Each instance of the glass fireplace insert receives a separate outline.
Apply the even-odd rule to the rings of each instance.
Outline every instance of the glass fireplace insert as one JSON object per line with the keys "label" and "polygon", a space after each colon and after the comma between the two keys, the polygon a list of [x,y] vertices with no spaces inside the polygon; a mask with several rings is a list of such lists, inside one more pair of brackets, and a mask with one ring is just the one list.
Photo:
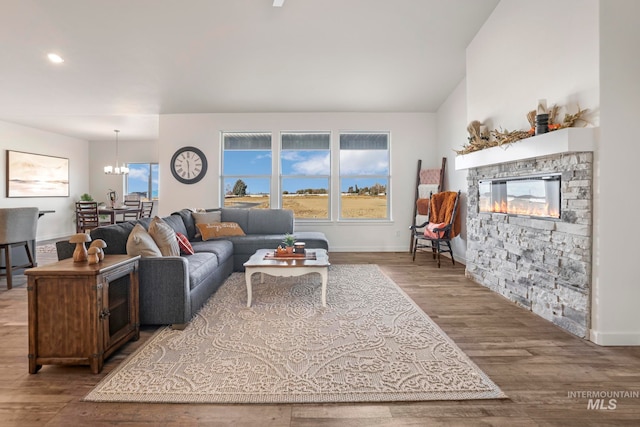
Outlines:
{"label": "glass fireplace insert", "polygon": [[544,174],[546,175],[484,180],[479,180],[479,212],[485,212],[559,219],[561,214],[561,174]]}

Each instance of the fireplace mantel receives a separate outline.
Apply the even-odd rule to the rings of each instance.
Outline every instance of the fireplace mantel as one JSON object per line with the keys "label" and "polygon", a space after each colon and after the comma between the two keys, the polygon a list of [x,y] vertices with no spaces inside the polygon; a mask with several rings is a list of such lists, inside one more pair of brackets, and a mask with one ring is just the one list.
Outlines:
{"label": "fireplace mantel", "polygon": [[455,163],[455,169],[460,170],[516,161],[557,154],[576,152],[591,152],[595,150],[596,144],[596,128],[578,128],[570,127],[535,136],[510,144],[490,148],[466,154],[456,156]]}

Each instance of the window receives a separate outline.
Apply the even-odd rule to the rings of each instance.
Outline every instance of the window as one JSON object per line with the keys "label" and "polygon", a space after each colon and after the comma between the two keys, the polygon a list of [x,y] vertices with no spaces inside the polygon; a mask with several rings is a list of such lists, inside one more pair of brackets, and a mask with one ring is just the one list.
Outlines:
{"label": "window", "polygon": [[389,219],[389,196],[388,192],[390,179],[389,156],[389,133],[366,133],[341,133],[340,138],[340,219]]}
{"label": "window", "polygon": [[329,219],[330,205],[329,189],[330,185],[330,132],[286,132],[281,134],[281,180],[282,208],[293,210],[295,219]]}
{"label": "window", "polygon": [[245,207],[270,208],[270,193],[272,169],[271,134],[254,132],[245,133],[235,132],[223,132],[222,137],[222,193],[224,198],[223,207]]}
{"label": "window", "polygon": [[141,199],[158,200],[158,163],[130,163],[126,165],[129,167],[129,173],[126,179],[126,193],[130,194],[134,193],[139,195]]}

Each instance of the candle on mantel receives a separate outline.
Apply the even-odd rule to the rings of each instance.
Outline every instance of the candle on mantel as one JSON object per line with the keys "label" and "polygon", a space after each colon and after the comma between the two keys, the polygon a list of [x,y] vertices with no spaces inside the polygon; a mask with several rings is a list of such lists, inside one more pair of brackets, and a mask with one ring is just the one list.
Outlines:
{"label": "candle on mantel", "polygon": [[547,106],[546,99],[539,99],[538,102],[536,112],[536,114],[546,114],[547,112]]}

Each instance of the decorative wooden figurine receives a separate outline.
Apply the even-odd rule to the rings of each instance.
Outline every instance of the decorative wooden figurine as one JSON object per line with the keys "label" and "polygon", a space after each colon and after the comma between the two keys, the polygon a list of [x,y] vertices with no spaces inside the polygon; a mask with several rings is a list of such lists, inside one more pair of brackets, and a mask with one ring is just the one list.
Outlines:
{"label": "decorative wooden figurine", "polygon": [[108,246],[107,245],[106,242],[102,239],[97,239],[93,241],[92,241],[90,245],[90,248],[94,248],[94,247],[99,249],[98,252],[99,261],[102,261],[104,258],[104,248]]}
{"label": "decorative wooden figurine", "polygon": [[89,234],[83,233],[78,233],[73,235],[72,235],[69,241],[71,243],[75,243],[76,247],[73,254],[73,258],[74,262],[82,262],[86,261],[88,256],[87,249],[85,246],[85,242],[90,242],[91,238]]}
{"label": "decorative wooden figurine", "polygon": [[98,247],[93,246],[95,247],[90,247],[87,252],[88,254],[87,256],[88,264],[96,264],[100,262],[99,254],[102,250]]}

